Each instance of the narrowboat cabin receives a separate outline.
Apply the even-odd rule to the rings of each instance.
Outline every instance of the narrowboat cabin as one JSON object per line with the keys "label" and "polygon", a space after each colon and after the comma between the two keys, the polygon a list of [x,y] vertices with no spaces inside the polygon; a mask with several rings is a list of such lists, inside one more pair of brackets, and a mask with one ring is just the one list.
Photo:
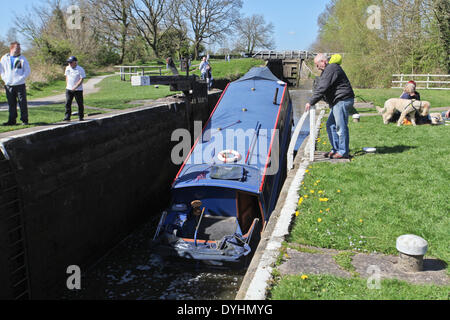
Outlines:
{"label": "narrowboat cabin", "polygon": [[219,265],[229,263],[241,262],[255,250],[262,232],[268,221],[277,201],[278,195],[286,175],[286,151],[289,145],[293,120],[292,104],[286,84],[277,78],[266,67],[252,68],[245,76],[227,86],[194,145],[179,171],[172,185],[170,206],[163,213],[153,240],[157,252]]}

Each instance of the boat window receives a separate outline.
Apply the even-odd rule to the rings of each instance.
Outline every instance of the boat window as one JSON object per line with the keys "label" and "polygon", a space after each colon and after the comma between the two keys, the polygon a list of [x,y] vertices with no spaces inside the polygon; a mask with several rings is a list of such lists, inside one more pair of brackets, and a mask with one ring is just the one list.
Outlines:
{"label": "boat window", "polygon": [[172,211],[181,212],[187,211],[188,208],[186,204],[182,203],[175,203],[177,204],[173,204],[172,209]]}
{"label": "boat window", "polygon": [[244,168],[243,168],[239,166],[212,166],[210,173],[210,177],[213,179],[228,180],[243,180],[245,172],[244,173]]}

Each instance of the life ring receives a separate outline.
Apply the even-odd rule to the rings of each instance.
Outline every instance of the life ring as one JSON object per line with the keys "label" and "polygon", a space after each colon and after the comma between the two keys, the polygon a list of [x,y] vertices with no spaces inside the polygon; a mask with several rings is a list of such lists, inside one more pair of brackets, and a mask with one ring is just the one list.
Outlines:
{"label": "life ring", "polygon": [[223,162],[226,163],[233,163],[238,161],[242,158],[239,152],[235,150],[227,149],[229,150],[224,150],[219,152],[218,155],[218,159]]}

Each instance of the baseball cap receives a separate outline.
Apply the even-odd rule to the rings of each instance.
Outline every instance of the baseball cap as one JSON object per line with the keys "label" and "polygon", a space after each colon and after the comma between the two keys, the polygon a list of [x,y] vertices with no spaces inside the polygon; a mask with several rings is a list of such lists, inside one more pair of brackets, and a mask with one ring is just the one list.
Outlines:
{"label": "baseball cap", "polygon": [[76,57],[74,56],[72,56],[68,58],[67,61],[67,62],[71,63],[70,62],[78,61]]}

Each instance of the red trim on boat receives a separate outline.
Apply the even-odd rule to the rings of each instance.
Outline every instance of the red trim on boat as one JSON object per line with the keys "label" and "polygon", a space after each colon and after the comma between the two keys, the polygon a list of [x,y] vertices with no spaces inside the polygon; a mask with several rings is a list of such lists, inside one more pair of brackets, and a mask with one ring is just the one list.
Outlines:
{"label": "red trim on boat", "polygon": [[[265,181],[266,173],[268,166],[271,154],[273,144],[274,140],[275,134],[273,134],[271,139],[271,143],[270,146],[266,163],[262,180],[259,191],[262,192],[263,186]],[[275,124],[274,130],[276,130],[281,112],[287,87],[287,84],[286,84],[284,89],[280,104],[277,117]]]}

